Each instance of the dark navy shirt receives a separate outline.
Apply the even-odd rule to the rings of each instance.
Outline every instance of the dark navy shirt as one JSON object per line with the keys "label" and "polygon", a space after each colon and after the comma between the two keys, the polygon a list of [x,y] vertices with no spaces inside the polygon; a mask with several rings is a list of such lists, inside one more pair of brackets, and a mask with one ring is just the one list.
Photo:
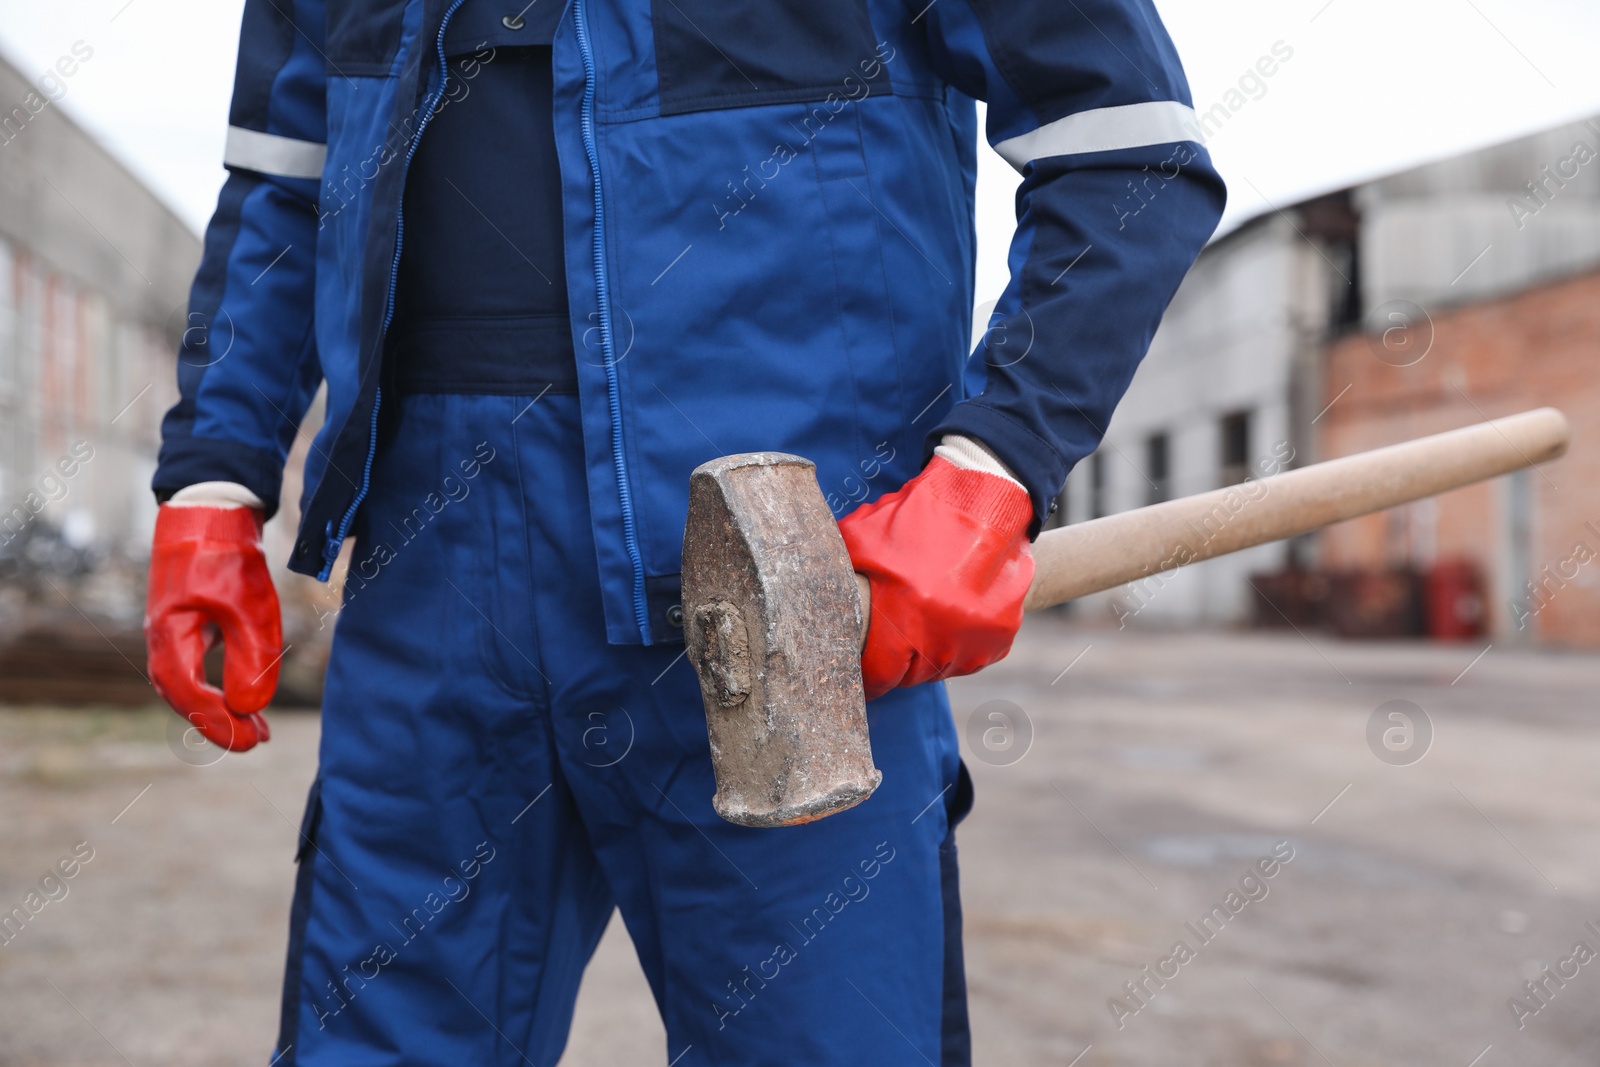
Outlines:
{"label": "dark navy shirt", "polygon": [[557,0],[466,0],[452,19],[445,41],[449,75],[441,106],[429,122],[408,171],[404,203],[404,235],[387,359],[392,379],[401,392],[511,393],[576,392],[576,379],[564,273],[560,177],[553,136],[551,39],[562,8]]}

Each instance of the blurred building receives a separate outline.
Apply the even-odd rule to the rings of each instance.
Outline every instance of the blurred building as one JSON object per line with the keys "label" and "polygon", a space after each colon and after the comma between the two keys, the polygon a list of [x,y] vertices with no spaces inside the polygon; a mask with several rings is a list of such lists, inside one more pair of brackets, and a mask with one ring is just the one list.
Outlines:
{"label": "blurred building", "polygon": [[65,84],[60,77],[32,79],[0,60],[0,599],[0,609],[37,595],[52,573],[78,591],[72,599],[86,610],[124,616],[138,611],[137,593],[120,563],[143,555],[155,509],[147,484],[155,463],[161,415],[176,398],[174,363],[178,337],[183,329],[188,286],[200,256],[200,240],[151,191],[65,114],[57,101]]}
{"label": "blurred building", "polygon": [[1565,409],[1575,429],[1571,454],[1550,470],[1529,471],[1336,527],[1321,534],[1199,564],[1095,598],[1085,607],[1123,622],[1241,623],[1265,610],[1258,576],[1285,571],[1422,577],[1460,562],[1481,595],[1483,629],[1496,640],[1534,637],[1561,644],[1600,645],[1600,386],[1595,355],[1600,342],[1600,121],[1575,123],[1269,211],[1213,242],[1182,286],[1100,450],[1072,474],[1064,499],[1068,522],[1203,491],[1276,469],[1339,456],[1547,404]]}

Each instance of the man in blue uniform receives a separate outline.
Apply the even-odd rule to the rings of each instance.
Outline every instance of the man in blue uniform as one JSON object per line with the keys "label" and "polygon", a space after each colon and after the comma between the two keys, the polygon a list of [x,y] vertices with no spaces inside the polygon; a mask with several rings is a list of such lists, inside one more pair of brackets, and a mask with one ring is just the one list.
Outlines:
{"label": "man in blue uniform", "polygon": [[[1031,569],[1028,546],[1073,464],[1093,450],[1180,279],[1217,222],[1224,192],[1198,137],[1178,60],[1149,0],[777,0],[759,5],[690,0],[247,0],[221,195],[193,291],[177,403],[165,420],[147,624],[153,677],[166,699],[217,743],[242,751],[263,740],[282,638],[258,530],[277,508],[285,454],[320,382],[328,416],[310,451],[292,569],[326,580],[344,543],[354,543],[327,680],[320,767],[304,819],[276,1064],[554,1064],[563,1049],[580,974],[614,906],[620,908],[665,1022],[673,1064],[965,1064],[969,1057],[953,827],[972,801],[940,679],[979,668],[1008,650]],[[880,791],[856,809],[804,827],[758,831],[718,821],[697,681],[682,657],[678,570],[689,471],[707,458],[757,449],[808,455],[874,597],[864,665]],[[988,102],[988,140],[1022,175],[1009,281],[985,344],[969,357],[977,98]],[[223,688],[206,685],[199,658],[218,632],[227,646]]]}

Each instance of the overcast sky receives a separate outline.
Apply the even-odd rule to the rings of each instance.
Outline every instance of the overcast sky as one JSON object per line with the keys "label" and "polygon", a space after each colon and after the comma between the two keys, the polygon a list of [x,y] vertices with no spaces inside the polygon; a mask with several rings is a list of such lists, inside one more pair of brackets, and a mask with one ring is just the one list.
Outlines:
{"label": "overcast sky", "polygon": [[[1234,105],[1208,145],[1231,190],[1226,227],[1274,205],[1600,111],[1600,3],[1595,0],[1157,0],[1189,72],[1197,108]],[[100,138],[198,230],[204,226],[223,178],[220,160],[242,0],[0,0],[0,52],[34,78],[81,41],[94,52],[69,80],[60,106]],[[1013,222],[1014,172],[987,151],[980,184],[980,302],[995,297],[1004,282],[1004,246]],[[1229,94],[1274,47],[1293,54],[1267,78],[1246,81],[1237,95]]]}

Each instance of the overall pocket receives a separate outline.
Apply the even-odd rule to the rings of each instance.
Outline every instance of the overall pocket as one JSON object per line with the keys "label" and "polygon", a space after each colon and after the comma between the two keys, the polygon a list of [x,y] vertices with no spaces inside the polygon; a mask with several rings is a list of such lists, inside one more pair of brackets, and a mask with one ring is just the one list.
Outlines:
{"label": "overall pocket", "polygon": [[326,53],[330,73],[342,76],[382,76],[389,73],[398,50],[407,0],[327,0]]}
{"label": "overall pocket", "polygon": [[879,59],[865,0],[768,0],[762,3],[729,3],[725,0],[656,0],[652,9],[661,114],[666,115],[719,108],[822,99],[834,92],[844,96],[858,83],[887,84],[887,72]]}

